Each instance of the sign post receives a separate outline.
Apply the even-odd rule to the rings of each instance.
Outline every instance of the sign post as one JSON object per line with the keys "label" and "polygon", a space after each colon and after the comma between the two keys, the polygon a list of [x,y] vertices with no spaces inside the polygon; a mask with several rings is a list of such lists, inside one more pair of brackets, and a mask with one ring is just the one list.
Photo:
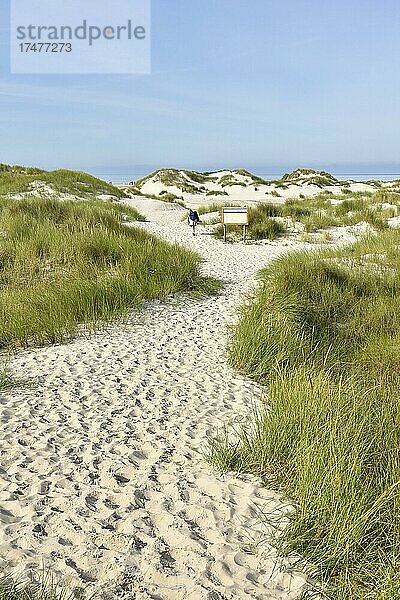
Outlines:
{"label": "sign post", "polygon": [[243,241],[246,241],[247,227],[249,223],[249,218],[248,207],[222,207],[222,223],[224,227],[224,240],[226,243],[227,235],[227,225],[239,225],[243,226]]}

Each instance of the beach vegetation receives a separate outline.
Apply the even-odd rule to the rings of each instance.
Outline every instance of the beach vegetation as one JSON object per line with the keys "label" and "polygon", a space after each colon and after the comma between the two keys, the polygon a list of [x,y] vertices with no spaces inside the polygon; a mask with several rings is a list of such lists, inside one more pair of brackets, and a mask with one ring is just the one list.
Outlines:
{"label": "beach vegetation", "polygon": [[254,174],[250,172],[245,169],[236,169],[232,172],[242,176],[247,177],[252,180],[253,183],[257,185],[268,185],[271,183],[270,182],[261,177]]}
{"label": "beach vegetation", "polygon": [[61,582],[48,572],[45,572],[41,578],[36,578],[29,581],[18,580],[13,577],[4,576],[0,581],[0,600],[79,600],[87,597],[83,588],[78,589],[74,589],[67,583]]}
{"label": "beach vegetation", "polygon": [[289,524],[274,541],[282,553],[301,555],[312,570],[313,577],[321,582],[322,596],[334,600],[396,600],[400,594],[400,416],[398,397],[400,379],[400,231],[387,229],[361,239],[350,247],[292,254],[276,261],[262,272],[260,289],[251,296],[241,310],[239,322],[233,330],[229,348],[230,364],[244,375],[258,382],[265,391],[265,406],[250,426],[231,436],[223,436],[211,443],[210,459],[220,470],[257,474],[269,487],[278,485],[295,510],[288,515]]}
{"label": "beach vegetation", "polygon": [[163,202],[176,204],[180,206],[185,207],[182,196],[178,196],[165,190],[162,190],[159,195],[147,193],[142,192],[140,188],[128,188],[130,189],[125,191],[130,195],[134,195],[143,197],[155,200],[163,201]]}
{"label": "beach vegetation", "polygon": [[18,200],[0,198],[0,346],[4,348],[55,343],[60,342],[75,334],[80,325],[89,328],[100,327],[105,322],[123,316],[146,300],[161,298],[183,291],[206,292],[214,289],[212,280],[201,278],[199,272],[200,259],[198,255],[179,246],[169,244],[132,225],[134,221],[145,220],[136,210],[127,206],[109,202],[76,201],[29,197]]}
{"label": "beach vegetation", "polygon": [[182,196],[178,196],[165,190],[161,191],[159,196],[158,199],[160,199],[165,202],[170,203],[179,204],[182,206],[184,206],[183,200]]}
{"label": "beach vegetation", "polygon": [[[254,207],[249,207],[249,223],[247,227],[247,234],[250,239],[257,240],[267,239],[271,241],[275,239],[286,232],[286,227],[283,221],[274,219],[274,217],[280,217],[282,213],[281,207],[273,204],[265,203],[261,203]],[[227,225],[228,231],[233,240],[241,237],[241,228],[237,226],[233,226]],[[220,238],[224,237],[224,228],[222,224],[215,228],[213,233],[215,237]]]}
{"label": "beach vegetation", "polygon": [[40,169],[2,165],[4,167],[0,171],[0,196],[18,196],[31,194],[34,196],[65,195],[74,196],[85,199],[96,199],[100,196],[107,196],[117,201],[124,196],[124,192],[118,188],[86,173],[82,172],[63,169],[52,171],[45,171]]}
{"label": "beach vegetation", "polygon": [[151,181],[160,183],[166,187],[174,187],[178,188],[183,192],[197,194],[202,190],[197,186],[198,181],[203,181],[200,174],[196,174],[200,177],[195,177],[195,172],[193,172],[171,168],[166,168],[155,171],[147,176],[136,181],[134,186],[140,189],[145,183]]}
{"label": "beach vegetation", "polygon": [[228,196],[228,194],[226,191],[218,190],[209,190],[206,195],[209,196]]}
{"label": "beach vegetation", "polygon": [[245,183],[240,181],[234,176],[234,172],[232,172],[224,175],[219,179],[218,183],[223,187],[235,186],[236,185],[243,187],[247,187]]}
{"label": "beach vegetation", "polygon": [[204,205],[197,208],[196,209],[198,215],[210,214],[211,213],[217,212],[221,213],[223,207],[219,204],[210,204],[208,205]]}
{"label": "beach vegetation", "polygon": [[[295,227],[301,224],[305,233],[314,233],[334,227],[354,226],[361,223],[368,224],[372,230],[378,231],[388,228],[389,219],[397,215],[400,207],[400,194],[386,190],[379,190],[375,192],[354,192],[344,195],[340,193],[336,194],[323,192],[313,197],[306,197],[302,195],[298,198],[289,198],[282,204],[263,202],[249,208],[249,219],[248,234],[250,239],[273,239],[285,233],[290,223]],[[222,210],[219,205],[203,206],[198,209],[199,214]],[[228,226],[229,236],[233,239],[241,237],[239,228],[232,226]],[[223,227],[217,227],[214,231],[215,237],[222,238],[224,232]],[[306,238],[310,241],[318,238]],[[274,224],[269,220],[273,218]]]}

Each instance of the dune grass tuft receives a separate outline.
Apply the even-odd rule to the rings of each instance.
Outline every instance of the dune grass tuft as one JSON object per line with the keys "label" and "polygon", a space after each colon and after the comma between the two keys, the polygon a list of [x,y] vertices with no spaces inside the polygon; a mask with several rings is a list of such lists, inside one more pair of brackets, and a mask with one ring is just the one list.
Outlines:
{"label": "dune grass tuft", "polygon": [[400,597],[400,412],[398,397],[400,380],[400,231],[387,230],[361,240],[352,247],[315,253],[301,252],[280,259],[263,271],[261,288],[242,310],[241,318],[233,333],[230,348],[230,362],[241,372],[267,386],[267,406],[251,432],[244,432],[234,442],[218,441],[213,443],[211,458],[220,469],[255,473],[270,483],[279,484],[297,508],[279,542],[280,551],[301,553],[314,567],[328,597],[337,600],[393,600]]}
{"label": "dune grass tuft", "polygon": [[20,200],[0,199],[0,347],[59,342],[75,333],[79,324],[95,327],[103,322],[125,314],[131,308],[146,300],[165,297],[173,293],[186,290],[203,291],[215,289],[215,282],[199,277],[199,258],[197,254],[155,238],[139,228],[125,225],[124,221],[143,220],[136,210],[112,203],[61,201],[45,198],[27,198]]}
{"label": "dune grass tuft", "polygon": [[[267,203],[261,203],[254,207],[249,207],[249,224],[247,229],[247,233],[250,239],[257,240],[266,239],[273,240],[287,231],[285,226],[281,221],[273,219],[282,215],[281,207]],[[241,238],[241,229],[236,226],[228,226],[228,230],[234,237]],[[222,224],[214,229],[214,236],[218,238],[222,238],[224,234],[224,230]],[[216,206],[214,210],[221,210],[221,207]],[[212,212],[211,209],[206,212]],[[206,208],[210,209],[211,206]]]}
{"label": "dune grass tuft", "polygon": [[67,584],[59,581],[49,573],[47,571],[41,578],[34,581],[19,581],[11,577],[3,577],[0,581],[0,600],[76,600],[85,598],[90,599],[84,592],[84,590],[75,590]]}
{"label": "dune grass tuft", "polygon": [[0,196],[27,194],[40,195],[40,190],[41,186],[46,186],[56,194],[64,194],[73,195],[87,199],[94,199],[101,195],[107,195],[117,200],[124,196],[124,192],[114,186],[84,172],[74,171],[63,169],[52,171],[46,171],[39,169],[15,166],[2,165],[0,169]]}
{"label": "dune grass tuft", "polygon": [[[347,196],[328,194],[324,192],[312,198],[289,199],[280,208],[282,216],[290,217],[295,221],[302,223],[306,232],[311,233],[325,228],[355,225],[362,222],[370,224],[375,230],[382,230],[388,227],[388,218],[396,216],[399,203],[398,194],[378,190],[377,192],[371,193],[349,192]],[[391,206],[381,206],[386,203]]]}
{"label": "dune grass tuft", "polygon": [[[400,195],[391,191],[379,190],[375,192],[350,192],[345,196],[324,191],[313,197],[289,198],[284,204],[276,204],[263,202],[249,208],[249,218],[248,235],[250,239],[258,240],[265,239],[273,240],[285,234],[291,226],[296,227],[301,224],[305,233],[313,233],[333,227],[351,226],[366,222],[377,232],[388,228],[388,219],[397,215],[400,207]],[[199,214],[220,211],[222,206],[215,204],[203,206],[198,209]],[[240,239],[241,235],[240,228],[227,226],[231,240]],[[223,226],[217,226],[214,231],[214,236],[220,239],[224,236]]]}

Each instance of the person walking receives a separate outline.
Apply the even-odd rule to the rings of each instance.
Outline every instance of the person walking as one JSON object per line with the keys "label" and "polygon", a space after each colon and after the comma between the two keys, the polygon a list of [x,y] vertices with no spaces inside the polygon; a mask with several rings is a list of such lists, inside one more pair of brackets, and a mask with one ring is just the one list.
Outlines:
{"label": "person walking", "polygon": [[193,232],[193,236],[196,236],[195,232],[196,226],[200,219],[198,214],[196,210],[191,209],[189,210],[188,219],[188,223],[190,227],[192,227]]}

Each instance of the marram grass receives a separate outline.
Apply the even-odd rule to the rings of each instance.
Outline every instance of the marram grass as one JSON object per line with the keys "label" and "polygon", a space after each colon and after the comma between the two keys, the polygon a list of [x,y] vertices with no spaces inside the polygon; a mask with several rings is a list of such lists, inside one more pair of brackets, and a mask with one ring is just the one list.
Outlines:
{"label": "marram grass", "polygon": [[73,171],[65,169],[50,171],[29,167],[13,166],[0,164],[0,196],[17,195],[23,194],[34,195],[41,195],[35,191],[36,186],[46,186],[52,190],[54,194],[60,194],[75,195],[81,198],[94,199],[101,195],[107,195],[116,200],[124,196],[124,192],[110,184],[86,173],[78,171]]}
{"label": "marram grass", "polygon": [[261,288],[242,310],[241,318],[233,333],[230,346],[230,362],[240,371],[268,387],[264,415],[255,419],[252,431],[243,431],[235,441],[217,441],[212,444],[211,459],[221,469],[256,473],[268,483],[279,484],[285,495],[291,498],[296,508],[284,533],[277,542],[282,553],[299,552],[314,569],[324,588],[325,597],[337,600],[394,600],[400,598],[400,437],[400,231],[393,230],[364,239],[349,248],[313,253],[300,252],[278,260],[263,272]]}
{"label": "marram grass", "polygon": [[180,291],[211,290],[215,288],[215,282],[199,277],[199,256],[177,245],[171,245],[152,236],[137,227],[125,225],[123,221],[144,220],[134,209],[112,203],[61,201],[53,199],[27,198],[22,200],[0,199],[0,347],[10,347],[60,342],[75,333],[80,324],[95,327],[106,321],[125,314],[132,308],[147,300],[162,298]]}
{"label": "marram grass", "polygon": [[34,582],[21,582],[9,577],[0,578],[0,600],[77,600],[84,597],[90,600],[90,596],[85,595],[83,591],[77,594],[75,590],[67,584],[59,581],[49,573],[44,573],[42,579]]}
{"label": "marram grass", "polygon": [[[299,224],[303,226],[305,234],[325,230],[333,227],[352,226],[362,223],[368,223],[372,230],[380,231],[388,228],[388,219],[397,215],[400,204],[400,194],[386,190],[379,190],[375,192],[353,192],[349,191],[347,195],[323,192],[313,197],[288,198],[284,203],[275,204],[263,202],[249,208],[249,224],[247,231],[249,239],[257,240],[266,239],[273,240],[280,236],[287,234],[289,228]],[[211,205],[197,208],[199,214],[222,210],[220,205]],[[241,239],[241,230],[236,226],[228,226],[229,235],[233,239]],[[214,230],[215,237],[222,238],[224,233],[223,226],[219,225]],[[306,241],[314,241],[309,236]],[[234,205],[227,200],[225,204]]]}
{"label": "marram grass", "polygon": [[18,576],[12,575],[6,575],[0,570],[0,600],[99,600],[102,595],[97,589],[81,586],[77,586],[75,582],[68,578],[60,577],[56,575],[44,565],[41,569],[35,572],[29,570]]}

